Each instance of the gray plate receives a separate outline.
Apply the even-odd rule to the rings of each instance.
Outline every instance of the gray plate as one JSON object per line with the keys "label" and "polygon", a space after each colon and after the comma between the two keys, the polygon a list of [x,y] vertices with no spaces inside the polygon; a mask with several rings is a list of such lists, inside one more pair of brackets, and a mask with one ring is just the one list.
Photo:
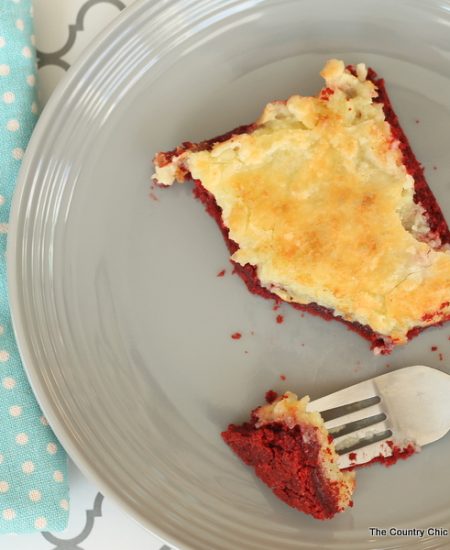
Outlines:
{"label": "gray plate", "polygon": [[[385,76],[395,107],[448,218],[450,209],[448,146],[450,142],[450,5],[449,1],[327,0],[188,0],[180,1],[139,1],[91,46],[55,93],[40,120],[25,159],[12,215],[9,254],[10,293],[16,331],[26,368],[39,399],[59,438],[80,467],[142,524],[177,546],[197,550],[335,548],[412,548],[425,544],[417,539],[371,537],[367,527],[450,527],[450,437],[394,468],[374,467],[360,472],[354,508],[331,521],[322,523],[298,513],[278,501],[222,443],[219,433],[229,422],[243,420],[268,389],[289,389],[315,397],[394,368],[414,363],[444,368],[450,358],[449,326],[429,331],[388,358],[372,356],[366,342],[342,326],[286,308],[274,313],[271,303],[250,294],[238,277],[231,275],[225,246],[215,224],[192,197],[189,185],[154,192],[159,200],[149,198],[152,155],[187,139],[200,140],[253,120],[268,100],[319,90],[319,69],[329,56],[342,56],[348,63],[365,61]],[[429,539],[426,548],[436,548],[445,541]],[[229,337],[236,330],[244,335],[238,341]],[[445,360],[429,350],[436,344]],[[275,323],[278,312],[285,316],[284,324]],[[215,277],[225,267],[226,277]]]}

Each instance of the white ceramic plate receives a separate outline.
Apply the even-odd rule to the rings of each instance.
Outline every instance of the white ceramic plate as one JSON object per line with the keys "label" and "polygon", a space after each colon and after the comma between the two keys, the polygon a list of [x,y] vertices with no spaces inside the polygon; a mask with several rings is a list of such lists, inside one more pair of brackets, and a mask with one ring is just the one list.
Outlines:
{"label": "white ceramic plate", "polygon": [[[419,363],[445,369],[450,363],[450,326],[430,330],[390,357],[373,357],[366,342],[340,325],[284,308],[275,314],[270,303],[249,293],[240,279],[231,275],[224,243],[214,223],[192,197],[189,186],[153,191],[159,200],[149,198],[152,155],[186,140],[208,138],[255,119],[267,100],[286,97],[296,92],[315,93],[320,85],[319,71],[328,56],[342,57],[349,63],[364,61],[384,75],[397,112],[448,219],[450,215],[450,64],[450,3],[446,0],[340,0],[198,0],[136,2],[85,54],[53,96],[40,121],[26,156],[12,216],[9,255],[10,290],[16,331],[27,371],[43,408],[67,450],[107,495],[112,495],[142,524],[180,548],[197,550],[335,548],[339,549],[441,547],[448,539],[375,538],[369,534],[368,527],[450,527],[450,436],[394,468],[374,467],[361,471],[353,509],[326,523],[301,515],[278,501],[224,445],[219,435],[229,422],[245,420],[249,410],[261,402],[266,389],[289,389],[315,397],[393,368]],[[239,341],[229,337],[236,330],[244,335]],[[279,312],[286,318],[281,326],[274,319]],[[224,267],[226,277],[215,276]]]}

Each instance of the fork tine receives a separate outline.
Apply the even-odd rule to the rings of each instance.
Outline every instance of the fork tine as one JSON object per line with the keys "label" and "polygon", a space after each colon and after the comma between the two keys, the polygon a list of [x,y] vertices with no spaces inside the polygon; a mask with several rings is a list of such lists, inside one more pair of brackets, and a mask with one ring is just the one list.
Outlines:
{"label": "fork tine", "polygon": [[355,422],[375,415],[385,413],[379,402],[378,404],[341,416],[325,422],[325,427],[329,430],[336,427],[343,426],[351,422]]}
{"label": "fork tine", "polygon": [[391,428],[385,420],[347,434],[342,436],[336,437],[334,439],[335,448],[338,453],[344,450],[356,447],[360,442],[362,447],[364,446],[362,440],[370,438],[378,434],[382,434],[388,431]]}
{"label": "fork tine", "polygon": [[368,427],[380,422],[387,421],[387,417],[385,413],[381,413],[353,422],[347,423],[343,425],[332,428],[329,430],[329,434],[335,438],[350,434],[354,432],[363,428]]}
{"label": "fork tine", "polygon": [[366,381],[343,389],[336,392],[310,402],[307,406],[307,411],[316,411],[320,412],[373,397],[379,394],[378,393],[372,379]]}
{"label": "fork tine", "polygon": [[[339,456],[339,466],[341,470],[352,466],[366,463],[381,455],[385,457],[391,456],[393,452],[391,448],[386,443],[386,441],[390,440],[392,436],[380,441],[376,442],[361,448],[356,451],[343,454]],[[351,454],[353,459],[349,459]],[[352,455],[356,454],[356,458]]]}

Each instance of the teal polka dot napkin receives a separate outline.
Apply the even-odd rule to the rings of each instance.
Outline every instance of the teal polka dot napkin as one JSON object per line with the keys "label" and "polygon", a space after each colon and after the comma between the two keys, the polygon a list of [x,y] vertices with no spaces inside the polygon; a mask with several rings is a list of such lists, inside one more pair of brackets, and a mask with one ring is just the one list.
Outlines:
{"label": "teal polka dot napkin", "polygon": [[66,527],[68,512],[68,490],[65,453],[56,439],[40,410],[24,373],[12,330],[7,294],[6,265],[5,257],[10,206],[18,172],[25,149],[38,115],[36,92],[36,61],[33,30],[31,0],[0,0],[0,533],[24,533],[39,530],[61,530]]}

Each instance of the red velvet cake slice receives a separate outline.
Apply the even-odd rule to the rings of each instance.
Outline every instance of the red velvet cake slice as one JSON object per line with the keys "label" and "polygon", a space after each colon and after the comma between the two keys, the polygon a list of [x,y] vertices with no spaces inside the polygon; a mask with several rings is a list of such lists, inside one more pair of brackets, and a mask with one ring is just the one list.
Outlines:
{"label": "red velvet cake slice", "polygon": [[316,412],[307,412],[306,408],[309,398],[305,397],[299,400],[295,394],[288,392],[271,403],[255,409],[252,413],[250,421],[241,425],[231,424],[222,436],[225,441],[238,456],[248,465],[254,468],[256,475],[271,488],[275,495],[289,505],[318,519],[329,519],[353,504],[351,499],[355,484],[355,476],[353,472],[341,472],[338,465],[338,456],[335,451],[332,439],[328,434],[320,414]]}
{"label": "red velvet cake slice", "polygon": [[375,353],[388,353],[395,345],[403,344],[427,327],[439,324],[450,319],[450,231],[393,111],[382,81],[362,64],[346,68],[341,60],[329,60],[321,73],[326,84],[317,97],[292,96],[288,100],[269,103],[258,121],[211,140],[195,144],[186,142],[173,151],[156,154],[154,180],[163,186],[194,179],[195,193],[218,223],[228,245],[236,270],[251,291],[265,297],[289,302],[296,308],[343,322],[370,341]]}

